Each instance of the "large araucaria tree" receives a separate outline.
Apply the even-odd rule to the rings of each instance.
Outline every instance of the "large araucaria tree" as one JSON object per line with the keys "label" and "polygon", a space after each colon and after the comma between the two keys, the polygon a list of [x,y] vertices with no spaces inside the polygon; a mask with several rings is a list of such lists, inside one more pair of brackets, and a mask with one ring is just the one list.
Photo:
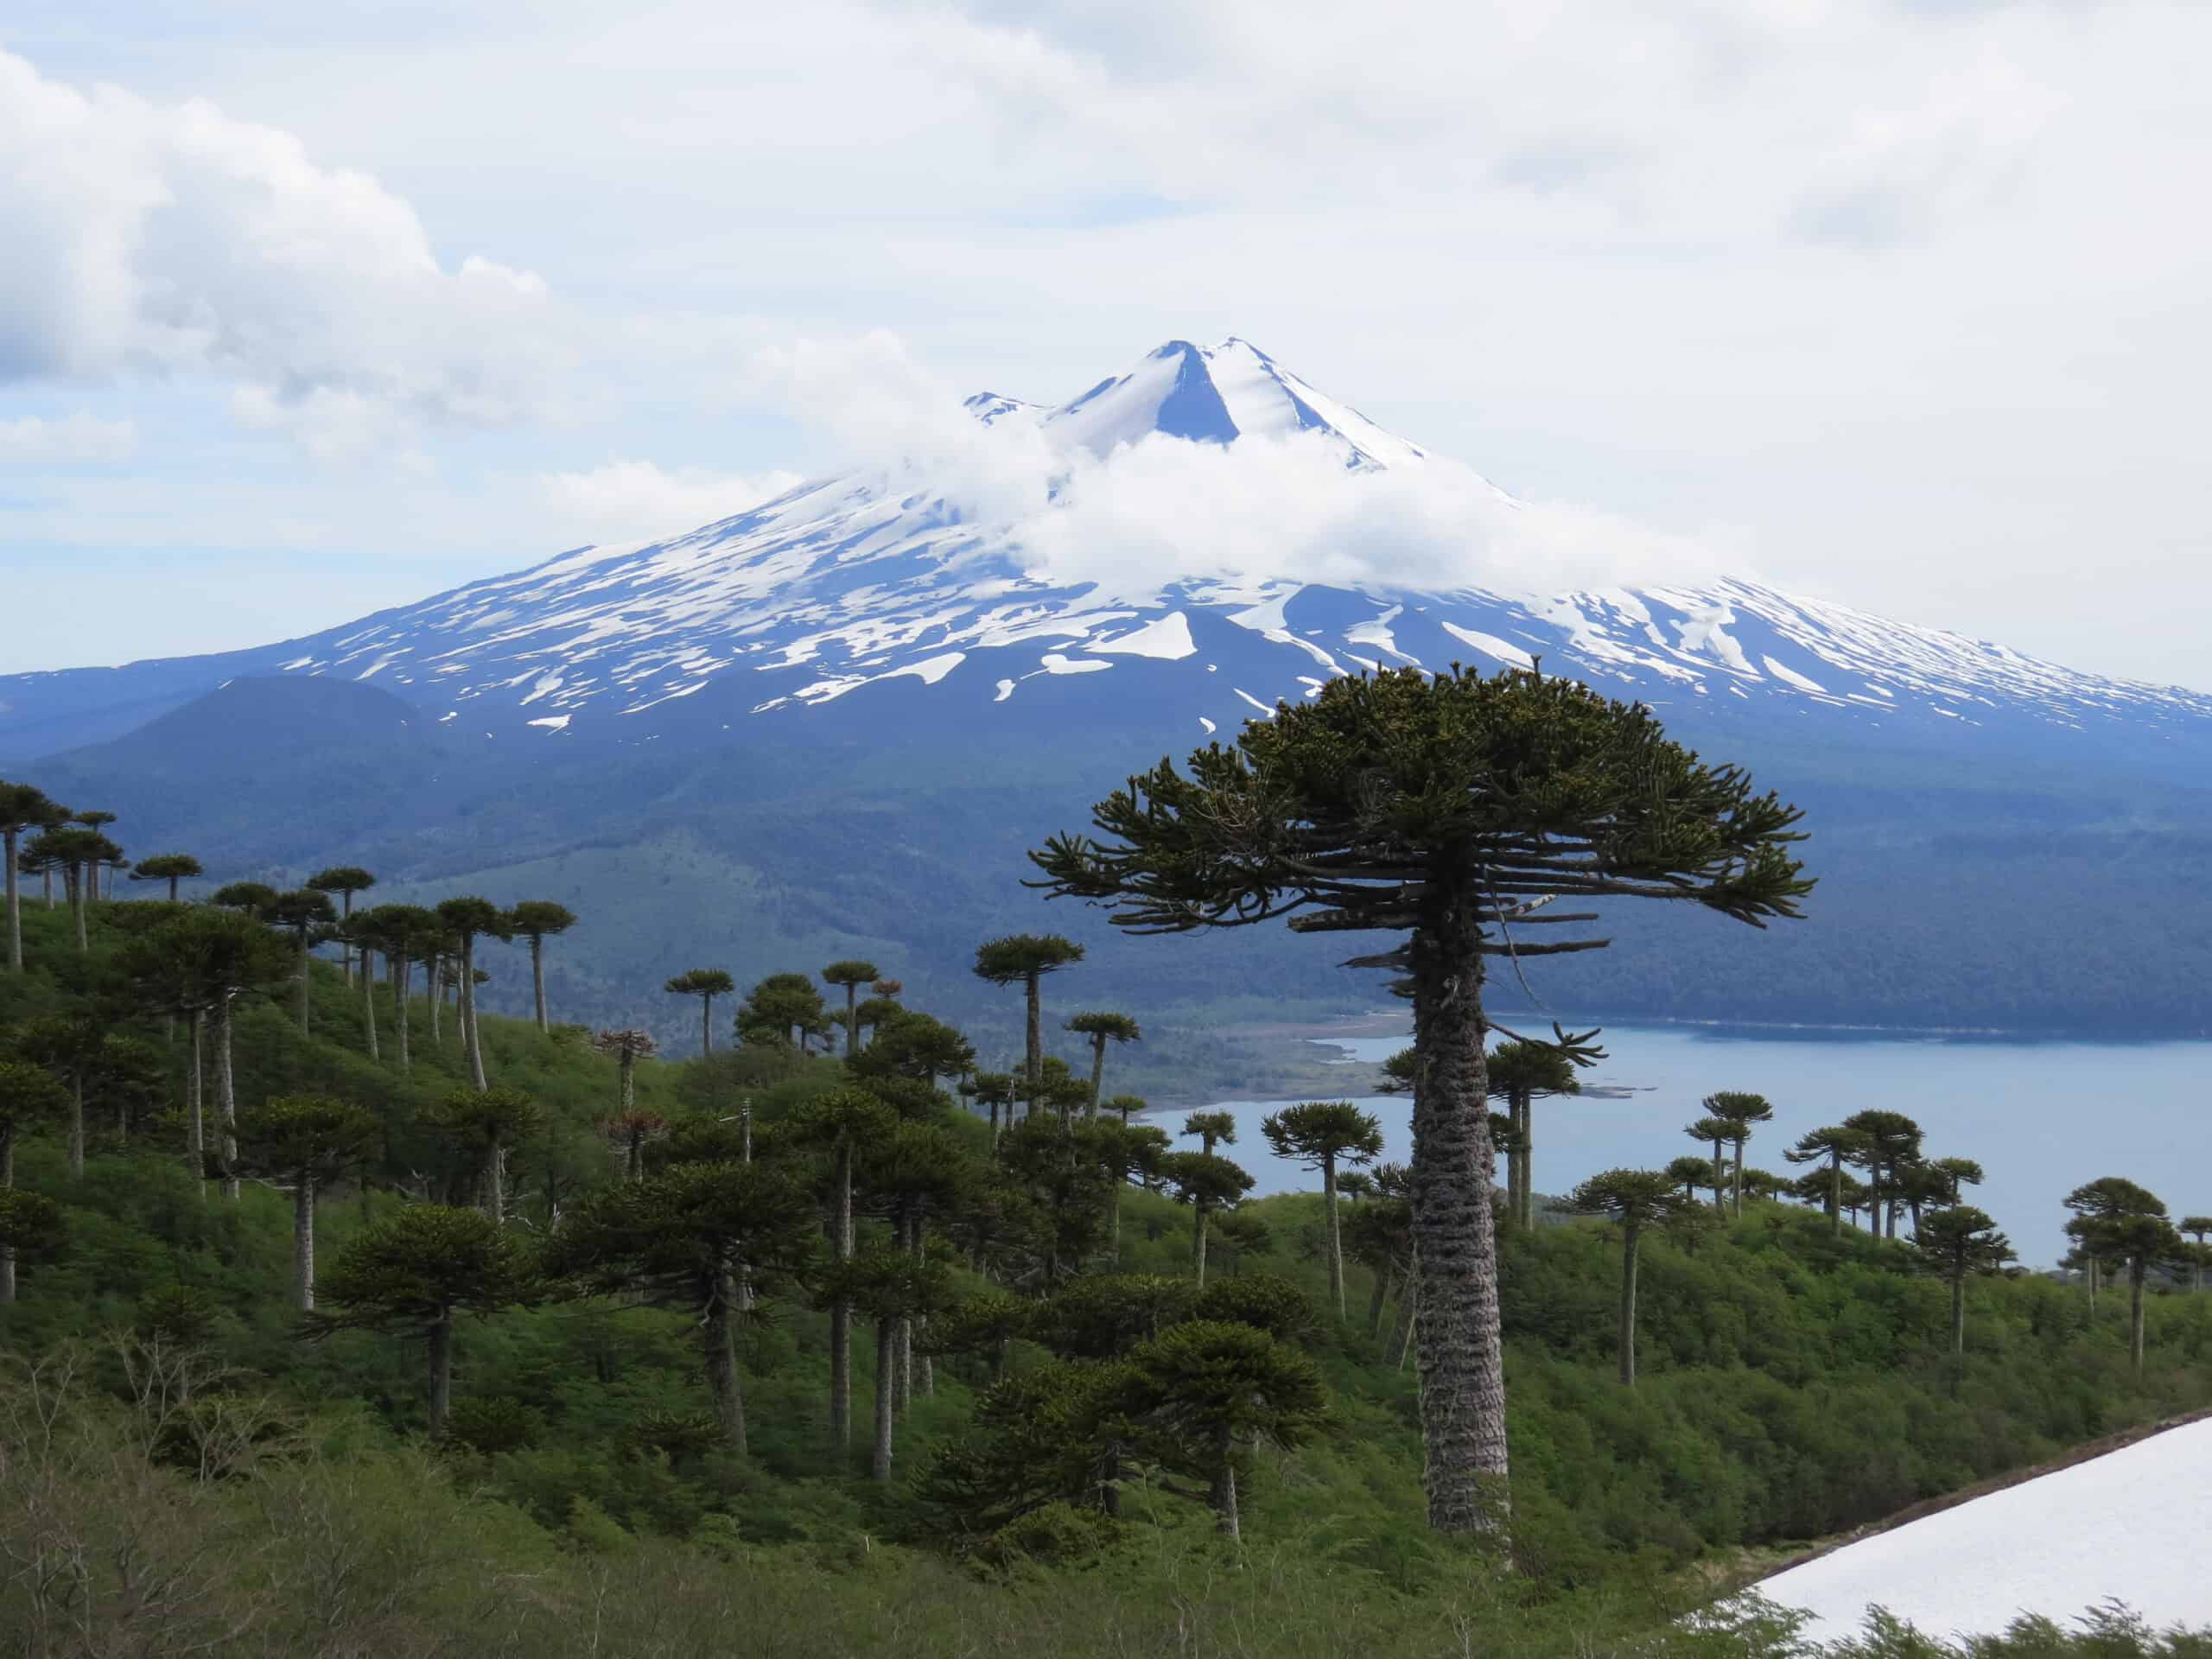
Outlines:
{"label": "large araucaria tree", "polygon": [[694,969],[666,980],[663,989],[672,995],[699,997],[702,1003],[702,1058],[711,1055],[712,1002],[715,996],[734,994],[735,982],[724,969]]}
{"label": "large araucaria tree", "polygon": [[507,915],[515,936],[527,940],[531,950],[534,1017],[541,1033],[550,1028],[543,968],[543,941],[563,932],[576,924],[578,918],[565,906],[550,900],[524,900],[515,905]]}
{"label": "large araucaria tree", "polygon": [[1535,928],[1595,919],[1586,912],[1554,913],[1549,901],[1643,898],[1692,902],[1753,925],[1794,915],[1811,885],[1791,853],[1800,816],[1733,766],[1709,764],[1669,740],[1649,710],[1529,670],[1485,676],[1458,667],[1440,675],[1408,668],[1331,680],[1316,696],[1247,724],[1234,747],[1213,744],[1191,756],[1187,775],[1166,760],[1095,807],[1100,840],[1062,834],[1034,855],[1046,891],[1112,905],[1116,924],[1144,934],[1286,920],[1300,932],[1406,932],[1399,948],[1356,960],[1391,972],[1412,995],[1415,1024],[1411,1196],[1420,1279],[1418,1340],[1429,1522],[1447,1534],[1501,1527],[1508,1462],[1488,1113],[1483,986],[1486,963],[1602,947],[1602,938],[1530,938]]}
{"label": "large araucaria tree", "polygon": [[1026,1011],[1025,1073],[1031,1092],[1031,1110],[1035,1110],[1043,1083],[1043,1048],[1040,984],[1043,976],[1083,959],[1084,947],[1059,936],[1023,934],[988,941],[977,949],[973,971],[979,978],[1001,986],[1020,983],[1025,988]]}
{"label": "large araucaria tree", "polygon": [[1325,1235],[1331,1304],[1338,1319],[1344,1316],[1344,1294],[1338,1191],[1339,1170],[1344,1166],[1367,1164],[1381,1154],[1384,1143],[1377,1119],[1347,1101],[1300,1103],[1262,1120],[1262,1129],[1274,1155],[1319,1171],[1322,1174]]}
{"label": "large araucaria tree", "polygon": [[1636,1296],[1640,1242],[1644,1232],[1683,1217],[1695,1208],[1694,1200],[1675,1191],[1675,1179],[1669,1172],[1614,1169],[1592,1176],[1575,1188],[1568,1205],[1578,1212],[1605,1217],[1619,1224],[1623,1233],[1624,1258],[1619,1319],[1619,1378],[1624,1386],[1632,1388],[1636,1381]]}

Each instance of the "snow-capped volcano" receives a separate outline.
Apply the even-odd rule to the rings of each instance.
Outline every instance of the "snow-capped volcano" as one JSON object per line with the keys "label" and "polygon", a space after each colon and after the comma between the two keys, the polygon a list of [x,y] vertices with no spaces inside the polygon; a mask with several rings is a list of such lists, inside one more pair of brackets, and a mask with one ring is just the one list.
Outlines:
{"label": "snow-capped volcano", "polygon": [[[372,681],[457,731],[543,739],[647,740],[675,715],[790,720],[856,695],[931,699],[944,713],[1019,702],[1031,681],[1084,676],[1105,720],[1119,707],[1174,713],[1192,738],[1316,692],[1328,677],[1387,665],[1524,664],[1532,660],[1700,723],[1813,715],[1827,728],[2031,728],[2125,732],[2132,741],[2212,731],[2212,697],[2075,672],[1969,639],[1789,596],[1750,582],[1528,594],[1504,591],[1469,556],[1463,581],[1389,581],[1387,556],[1357,579],[1324,585],[1265,569],[1148,582],[1079,577],[1035,556],[1032,542],[1085,509],[1085,485],[1164,447],[1256,447],[1309,472],[1370,480],[1443,465],[1234,338],[1208,349],[1176,340],[1057,407],[983,392],[966,405],[984,429],[1022,440],[1045,458],[1035,512],[993,518],[921,472],[857,473],[811,481],[748,511],[676,538],[577,551],[283,645],[218,658],[0,681],[0,739],[10,722],[65,736],[52,717],[55,700],[153,713],[241,672]],[[1483,485],[1509,516],[1518,504]]]}

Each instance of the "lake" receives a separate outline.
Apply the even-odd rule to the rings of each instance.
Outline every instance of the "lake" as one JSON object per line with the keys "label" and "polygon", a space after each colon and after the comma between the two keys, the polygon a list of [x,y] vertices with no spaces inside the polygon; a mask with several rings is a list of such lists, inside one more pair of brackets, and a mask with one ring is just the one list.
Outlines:
{"label": "lake", "polygon": [[[1699,1149],[1681,1134],[1705,1095],[1724,1089],[1762,1093],[1777,1107],[1777,1121],[1757,1128],[1745,1162],[1786,1174],[1798,1173],[1781,1154],[1803,1134],[1868,1107],[1902,1110],[1924,1126],[1928,1155],[1976,1158],[1989,1179],[1967,1199],[1993,1214],[2029,1266],[2050,1266],[2065,1252],[2063,1195],[2085,1179],[2124,1175],[2160,1195],[2176,1216],[2212,1212],[2212,1041],[2028,1041],[1993,1037],[1623,1024],[1607,1026],[1599,1039],[1609,1057],[1582,1074],[1585,1090],[1623,1091],[1536,1102],[1535,1182],[1539,1193],[1560,1194],[1606,1166],[1656,1167]],[[1313,1186],[1319,1178],[1268,1154],[1259,1121],[1289,1102],[1216,1102],[1237,1116],[1241,1132],[1231,1155],[1256,1176],[1259,1193]],[[1359,1099],[1382,1122],[1389,1160],[1410,1155],[1409,1101],[1389,1096]],[[1319,1039],[1350,1059],[1378,1060],[1410,1043],[1410,1035]],[[1532,1036],[1548,1031],[1548,1018],[1508,1019]],[[1160,1115],[1172,1135],[1182,1115]],[[1598,1022],[1561,1019],[1570,1031]]]}

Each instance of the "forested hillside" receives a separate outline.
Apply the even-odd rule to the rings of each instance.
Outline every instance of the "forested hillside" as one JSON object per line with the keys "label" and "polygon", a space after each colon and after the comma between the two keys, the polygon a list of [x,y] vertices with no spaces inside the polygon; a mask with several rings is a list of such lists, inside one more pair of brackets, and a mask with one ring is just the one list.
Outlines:
{"label": "forested hillside", "polygon": [[[1510,1531],[1461,1541],[1426,1529],[1401,1174],[1361,1168],[1358,1124],[1338,1125],[1342,1311],[1319,1192],[1240,1203],[1233,1145],[1192,1152],[1210,1125],[1097,1113],[1082,1071],[974,1075],[956,1092],[959,1035],[844,971],[823,988],[813,963],[743,998],[745,1042],[710,1060],[662,1060],[622,1033],[480,1017],[479,1090],[457,1006],[411,997],[404,1066],[391,984],[300,957],[281,904],[228,911],[147,899],[88,902],[81,948],[70,907],[24,909],[22,971],[0,975],[0,1072],[16,1184],[0,1202],[16,1271],[0,1399],[0,1630],[20,1653],[1320,1653],[1567,1652],[1626,1641],[1726,1654],[1774,1651],[1781,1633],[1757,1621],[1656,1636],[1654,1621],[1758,1559],[2112,1430],[2212,1402],[2212,1299],[2152,1274],[2140,1367],[2130,1359],[2127,1296],[1961,1268],[1965,1351],[1954,1354],[1953,1287],[1928,1249],[1875,1236],[1700,1160],[1689,1198],[1651,1208],[1640,1239],[1634,1387],[1621,1382],[1622,1228],[1501,1200],[1498,1242],[1513,1458]],[[228,1003],[237,1152],[224,1144],[217,1035],[156,965],[175,942],[239,918],[267,944]],[[315,1180],[313,1312],[302,1309],[302,1178]],[[841,981],[874,1001],[852,1054]],[[198,1024],[204,1150],[188,1163]]]}

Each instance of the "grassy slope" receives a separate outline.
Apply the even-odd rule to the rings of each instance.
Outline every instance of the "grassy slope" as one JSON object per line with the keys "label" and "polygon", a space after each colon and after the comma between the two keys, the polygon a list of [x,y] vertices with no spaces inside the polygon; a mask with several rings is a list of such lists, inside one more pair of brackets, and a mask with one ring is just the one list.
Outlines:
{"label": "grassy slope", "polygon": [[[1131,1507],[1154,1519],[1102,1566],[987,1589],[888,1539],[927,1535],[907,1488],[877,1489],[824,1443],[825,1332],[803,1307],[747,1335],[744,1358],[755,1451],[750,1462],[652,1452],[639,1437],[654,1415],[705,1408],[691,1335],[678,1315],[602,1303],[540,1308],[467,1329],[459,1348],[458,1397],[514,1401],[542,1425],[531,1445],[497,1456],[425,1465],[407,1446],[421,1421],[420,1353],[371,1335],[302,1347],[283,1306],[290,1245],[285,1196],[253,1186],[237,1207],[204,1201],[172,1159],[137,1147],[97,1146],[81,1188],[68,1184],[56,1145],[35,1137],[19,1158],[20,1179],[67,1205],[72,1243],[60,1261],[28,1263],[7,1340],[27,1356],[130,1324],[141,1295],[179,1281],[207,1290],[221,1306],[215,1346],[308,1426],[320,1454],[245,1491],[137,1486],[137,1502],[264,1547],[291,1537],[285,1504],[321,1504],[329,1525],[388,1567],[419,1507],[465,1547],[418,1563],[407,1592],[423,1619],[488,1619],[493,1579],[539,1585],[512,1614],[540,1652],[566,1651],[592,1605],[622,1623],[622,1652],[724,1651],[682,1644],[731,1617],[757,1627],[761,1652],[850,1652],[875,1619],[906,1620],[911,1650],[1161,1651],[1432,1653],[1478,1629],[1482,1643],[1546,1652],[1648,1611],[1648,1592],[1698,1559],[1828,1534],[2120,1426],[2212,1401],[2212,1297],[2154,1297],[2150,1370],[2139,1385],[2127,1376],[2121,1310],[2109,1299],[2093,1324],[2077,1293],[2035,1279],[1976,1286],[1964,1373],[1948,1361],[1943,1288],[1904,1272],[1896,1247],[1826,1237],[1818,1217],[1768,1207],[1688,1245],[1657,1239],[1644,1255],[1643,1386],[1627,1395],[1611,1378],[1616,1243],[1599,1226],[1553,1227],[1508,1241],[1504,1273],[1520,1573],[1504,1580],[1422,1531],[1414,1376],[1387,1366],[1363,1327],[1368,1281],[1354,1270],[1351,1322],[1315,1345],[1338,1411],[1335,1432],[1296,1452],[1263,1457],[1247,1492],[1248,1550],[1230,1574],[1201,1516],[1176,1500],[1136,1494]],[[450,1160],[409,1125],[418,1106],[458,1081],[458,1045],[425,1054],[411,1083],[357,1051],[352,998],[327,970],[315,984],[315,1039],[302,1041],[277,1006],[253,1007],[240,1023],[240,1094],[318,1086],[378,1105],[395,1123],[391,1173],[442,1182]],[[588,1126],[613,1096],[612,1063],[508,1021],[485,1020],[490,1070],[546,1102],[556,1128],[519,1160],[530,1216],[543,1164],[594,1180],[607,1171]],[[1238,1267],[1287,1273],[1319,1292],[1318,1198],[1295,1194],[1255,1205],[1275,1243]],[[82,975],[58,922],[33,912],[29,982],[0,982],[0,1022],[57,1002]],[[1186,1260],[1185,1212],[1134,1192],[1125,1200],[1124,1267],[1177,1274]],[[938,1393],[901,1425],[900,1463],[911,1471],[965,1422],[972,1382],[948,1363]],[[73,1478],[90,1530],[122,1524],[115,1458],[99,1451],[105,1474]],[[645,1066],[641,1096],[668,1108],[699,1085],[690,1066]],[[363,1201],[341,1192],[325,1208],[320,1249],[332,1252],[359,1225]],[[835,1073],[827,1065],[760,1096],[764,1117]],[[734,1552],[752,1566],[740,1586],[721,1564]],[[865,1341],[855,1395],[868,1400]]]}

